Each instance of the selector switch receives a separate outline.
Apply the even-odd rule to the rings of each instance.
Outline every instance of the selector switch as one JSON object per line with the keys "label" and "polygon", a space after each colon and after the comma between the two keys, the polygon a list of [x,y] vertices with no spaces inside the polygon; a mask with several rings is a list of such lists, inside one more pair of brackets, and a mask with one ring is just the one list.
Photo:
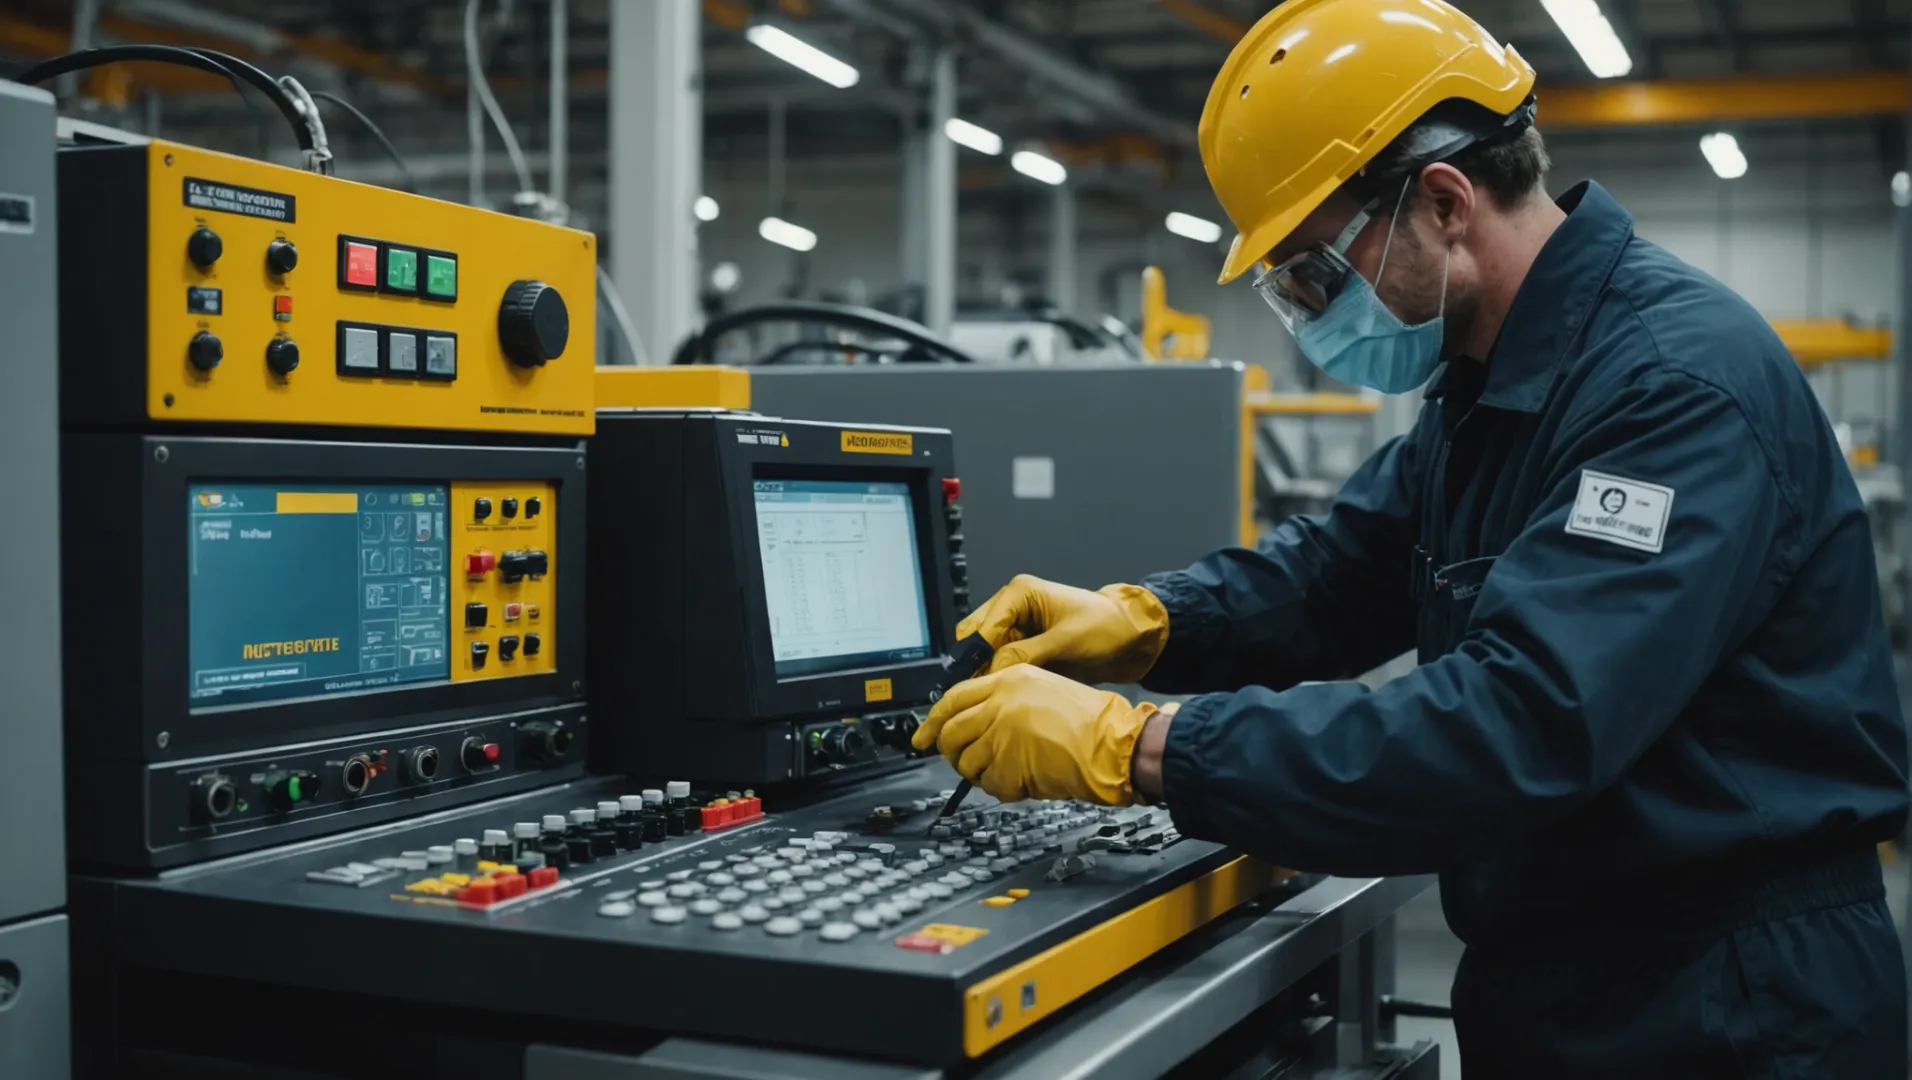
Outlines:
{"label": "selector switch", "polygon": [[514,635],[505,635],[500,638],[498,644],[498,653],[501,661],[510,661],[516,658],[520,642],[518,637]]}
{"label": "selector switch", "polygon": [[470,649],[471,665],[474,670],[484,668],[491,648],[488,643],[482,641],[472,642]]}
{"label": "selector switch", "polygon": [[223,253],[223,242],[220,236],[208,227],[200,226],[188,237],[187,252],[190,261],[202,270],[209,270]]}
{"label": "selector switch", "polygon": [[839,725],[825,730],[813,731],[811,735],[811,752],[823,762],[833,764],[845,764],[854,763],[869,744],[869,740],[859,727],[852,725]]}
{"label": "selector switch", "polygon": [[534,578],[544,577],[549,571],[549,558],[546,552],[539,550],[533,550],[525,553],[525,573]]}
{"label": "selector switch", "polygon": [[300,358],[299,348],[291,338],[276,338],[267,345],[265,355],[267,366],[278,375],[288,375],[299,366]]}
{"label": "selector switch", "polygon": [[530,633],[523,636],[523,654],[527,657],[533,657],[540,654],[542,645],[540,633]]}
{"label": "selector switch", "polygon": [[404,772],[407,779],[414,783],[429,783],[435,779],[439,766],[439,753],[435,746],[421,745],[406,752],[403,759]]}
{"label": "selector switch", "polygon": [[275,238],[266,248],[266,262],[269,272],[276,276],[283,276],[289,273],[297,266],[298,254],[296,247],[289,241]]}
{"label": "selector switch", "polygon": [[504,552],[499,558],[497,565],[501,580],[506,583],[517,583],[530,573],[530,553],[520,550]]}
{"label": "selector switch", "polygon": [[227,777],[214,774],[201,777],[192,783],[192,806],[194,817],[203,822],[216,822],[230,816],[237,807],[237,790]]}
{"label": "selector switch", "polygon": [[493,506],[490,498],[480,497],[474,500],[473,517],[475,521],[482,521],[488,519],[491,514]]}
{"label": "selector switch", "polygon": [[525,502],[524,509],[526,520],[536,518],[542,512],[542,498],[535,496],[528,498]]}
{"label": "selector switch", "polygon": [[317,774],[309,771],[298,770],[289,772],[275,772],[268,775],[263,784],[269,807],[278,812],[287,812],[316,796],[320,786],[320,779]]}
{"label": "selector switch", "polygon": [[209,332],[201,331],[194,335],[188,344],[188,358],[193,367],[203,372],[208,372],[217,367],[223,359],[223,344],[217,336]]}
{"label": "selector switch", "polygon": [[516,518],[519,508],[519,501],[515,498],[506,498],[501,501],[500,509],[502,516],[507,519]]}
{"label": "selector switch", "polygon": [[488,605],[481,602],[473,602],[466,605],[465,614],[465,624],[467,628],[481,628],[488,624]]}
{"label": "selector switch", "polygon": [[565,757],[574,739],[572,732],[568,729],[544,722],[532,722],[524,725],[521,730],[523,742],[521,750],[522,755],[531,761],[543,763],[558,761]]}

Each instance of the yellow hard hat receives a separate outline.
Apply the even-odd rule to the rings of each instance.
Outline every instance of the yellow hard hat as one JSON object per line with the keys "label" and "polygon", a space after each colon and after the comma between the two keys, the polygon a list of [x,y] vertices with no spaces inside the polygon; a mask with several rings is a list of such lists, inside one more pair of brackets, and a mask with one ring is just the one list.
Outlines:
{"label": "yellow hard hat", "polygon": [[1260,260],[1342,184],[1431,109],[1450,101],[1468,101],[1499,117],[1515,115],[1531,95],[1536,73],[1512,47],[1502,47],[1478,24],[1443,0],[1288,0],[1262,17],[1234,48],[1211,89],[1199,125],[1199,148],[1212,188],[1238,231],[1218,280],[1227,284]]}

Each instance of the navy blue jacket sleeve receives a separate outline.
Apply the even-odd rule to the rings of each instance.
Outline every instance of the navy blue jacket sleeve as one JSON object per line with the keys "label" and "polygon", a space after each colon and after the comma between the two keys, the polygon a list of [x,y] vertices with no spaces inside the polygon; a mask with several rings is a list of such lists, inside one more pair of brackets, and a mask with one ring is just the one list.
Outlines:
{"label": "navy blue jacket sleeve", "polygon": [[1169,615],[1168,641],[1144,685],[1162,693],[1194,693],[1236,689],[1251,684],[1282,688],[1304,681],[1353,677],[1401,654],[1413,646],[1414,612],[1408,592],[1410,559],[1418,535],[1420,476],[1412,434],[1390,441],[1349,478],[1325,515],[1292,518],[1277,526],[1255,549],[1229,548],[1209,555],[1186,570],[1152,576],[1142,583],[1161,599]]}
{"label": "navy blue jacket sleeve", "polygon": [[[1372,691],[1351,683],[1312,684],[1281,692],[1260,688],[1194,698],[1171,721],[1164,756],[1164,796],[1182,833],[1223,842],[1303,870],[1356,875],[1421,874],[1472,862],[1558,820],[1617,780],[1665,731],[1723,657],[1751,632],[1798,564],[1798,514],[1770,464],[1772,456],[1727,393],[1685,375],[1662,373],[1627,386],[1581,419],[1566,420],[1536,510],[1488,573],[1456,650]],[[1603,501],[1587,472],[1672,489],[1658,552],[1569,529],[1576,499],[1586,511]]]}

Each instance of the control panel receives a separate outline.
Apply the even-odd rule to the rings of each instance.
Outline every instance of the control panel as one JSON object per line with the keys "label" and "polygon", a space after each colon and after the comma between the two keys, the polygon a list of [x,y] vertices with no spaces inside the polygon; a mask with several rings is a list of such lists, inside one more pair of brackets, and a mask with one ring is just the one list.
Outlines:
{"label": "control panel", "polygon": [[922,710],[883,713],[798,725],[797,748],[799,760],[792,765],[796,776],[815,775],[835,771],[859,773],[873,771],[873,767],[899,763],[919,757],[910,741],[922,719]]}
{"label": "control panel", "polygon": [[943,524],[947,546],[956,620],[960,620],[972,613],[968,572],[968,559],[963,549],[964,537],[962,530],[963,511],[959,503],[961,492],[961,480],[950,476],[941,481],[944,504],[943,513]]}
{"label": "control panel", "polygon": [[151,766],[147,773],[149,810],[145,844],[160,866],[336,829],[339,815],[353,813],[355,821],[387,820],[537,786],[582,771],[589,723],[579,709],[537,711],[452,724],[415,727],[340,740]]}
{"label": "control panel", "polygon": [[69,352],[127,368],[109,377],[87,365],[69,365],[65,409],[70,420],[92,423],[199,421],[585,434],[593,430],[596,239],[589,233],[161,141],[141,145],[77,148],[60,154],[61,182],[77,194],[61,221],[62,240],[88,253],[62,278],[63,334]]}
{"label": "control panel", "polygon": [[456,521],[451,561],[461,586],[455,611],[459,635],[453,678],[461,681],[531,675],[555,670],[557,597],[557,487],[549,482],[474,481],[452,485],[452,516]]}
{"label": "control panel", "polygon": [[[955,776],[934,765],[806,806],[767,805],[752,791],[698,791],[681,782],[646,791],[609,777],[495,802],[397,830],[375,830],[319,846],[123,890],[122,910],[137,920],[147,891],[193,938],[177,942],[198,970],[254,979],[258,955],[289,939],[321,954],[350,953],[353,964],[292,965],[275,979],[319,991],[359,992],[403,978],[421,939],[433,940],[433,980],[470,989],[457,999],[498,1013],[794,1046],[947,1066],[987,1054],[1174,941],[1283,883],[1288,873],[1177,834],[1165,809],[1057,803],[995,804],[978,792],[956,816],[937,818]],[[577,993],[577,987],[616,984],[619,994]]]}

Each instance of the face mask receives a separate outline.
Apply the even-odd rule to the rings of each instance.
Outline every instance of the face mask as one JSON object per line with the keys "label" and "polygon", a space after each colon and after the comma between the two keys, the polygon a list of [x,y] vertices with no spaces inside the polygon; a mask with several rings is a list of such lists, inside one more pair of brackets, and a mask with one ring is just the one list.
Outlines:
{"label": "face mask", "polygon": [[[1443,271],[1441,314],[1424,323],[1408,327],[1379,299],[1376,287],[1354,273],[1320,315],[1296,327],[1296,339],[1301,352],[1326,373],[1342,382],[1392,394],[1408,392],[1426,383],[1439,363],[1444,333],[1444,311],[1447,277],[1452,252],[1450,247]],[[1395,226],[1391,224],[1376,282],[1383,276]]]}

